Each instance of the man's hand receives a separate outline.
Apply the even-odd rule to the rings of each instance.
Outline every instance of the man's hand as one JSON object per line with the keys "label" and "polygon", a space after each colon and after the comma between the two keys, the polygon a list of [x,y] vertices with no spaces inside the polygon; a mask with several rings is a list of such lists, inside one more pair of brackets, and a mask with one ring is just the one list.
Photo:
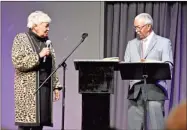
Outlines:
{"label": "man's hand", "polygon": [[146,62],[146,59],[141,59],[140,62]]}
{"label": "man's hand", "polygon": [[60,91],[57,89],[55,89],[54,92],[54,101],[58,101],[60,98]]}
{"label": "man's hand", "polygon": [[149,59],[141,59],[140,62],[151,63],[164,63],[164,61],[161,61]]}

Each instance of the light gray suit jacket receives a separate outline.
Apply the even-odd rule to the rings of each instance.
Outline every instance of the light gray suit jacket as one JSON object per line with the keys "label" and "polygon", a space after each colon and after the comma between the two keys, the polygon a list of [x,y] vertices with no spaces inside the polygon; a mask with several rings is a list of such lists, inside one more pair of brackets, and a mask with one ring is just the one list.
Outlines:
{"label": "light gray suit jacket", "polygon": [[[173,64],[173,60],[172,49],[171,42],[169,39],[159,36],[155,34],[154,34],[151,40],[146,52],[145,53],[144,59],[153,60],[161,61],[166,62],[168,62],[170,66],[171,72],[172,73]],[[137,38],[128,42],[127,47],[126,49],[124,58],[125,62],[139,62],[141,58],[141,51],[140,40],[138,40]],[[167,92],[167,82],[162,80],[157,82],[157,85],[163,89],[163,91]],[[134,84],[140,82],[140,80],[130,80],[130,90]]]}

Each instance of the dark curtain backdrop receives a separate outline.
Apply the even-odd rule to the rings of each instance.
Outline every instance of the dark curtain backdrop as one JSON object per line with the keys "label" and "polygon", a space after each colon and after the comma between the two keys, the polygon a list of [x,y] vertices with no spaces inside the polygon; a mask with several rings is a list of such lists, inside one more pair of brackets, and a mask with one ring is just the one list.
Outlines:
{"label": "dark curtain backdrop", "polygon": [[[187,49],[187,2],[105,2],[105,38],[104,45],[105,43],[104,57],[119,57],[122,62],[124,59],[124,53],[126,48],[127,42],[135,37],[135,33],[133,29],[133,23],[135,16],[141,13],[145,12],[150,14],[153,18],[153,28],[155,33],[162,36],[170,39],[172,43],[173,50],[174,64],[174,69],[172,79],[171,81],[168,81],[169,85],[169,89],[168,92],[170,97],[165,103],[166,117],[170,109],[174,106],[178,104],[181,100],[186,99],[186,91],[187,83],[186,85],[187,75],[186,63],[187,55],[186,53]],[[118,129],[126,129],[127,123],[127,108],[128,104],[127,99],[128,81],[122,81],[120,73],[116,71],[115,76],[115,84],[114,82],[115,92],[111,97],[110,112],[110,121],[111,127]]]}

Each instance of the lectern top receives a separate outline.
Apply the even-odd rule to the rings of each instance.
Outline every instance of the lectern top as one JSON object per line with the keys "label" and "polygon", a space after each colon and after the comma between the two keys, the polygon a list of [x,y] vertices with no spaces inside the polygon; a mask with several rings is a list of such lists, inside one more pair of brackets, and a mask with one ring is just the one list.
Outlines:
{"label": "lectern top", "polygon": [[79,67],[78,66],[85,64],[89,65],[87,64],[92,65],[97,65],[95,64],[100,65],[102,65],[100,66],[105,65],[117,65],[119,62],[119,60],[112,60],[98,59],[75,59],[74,62],[75,68],[77,71]]}
{"label": "lectern top", "polygon": [[170,68],[168,63],[159,62],[155,63],[151,62],[148,63],[144,62],[140,62],[126,63],[123,62],[119,63],[118,68],[120,70],[121,76],[123,80],[139,80],[143,79],[144,74],[145,75],[149,78],[146,79],[153,80],[169,80],[171,79],[171,75]]}

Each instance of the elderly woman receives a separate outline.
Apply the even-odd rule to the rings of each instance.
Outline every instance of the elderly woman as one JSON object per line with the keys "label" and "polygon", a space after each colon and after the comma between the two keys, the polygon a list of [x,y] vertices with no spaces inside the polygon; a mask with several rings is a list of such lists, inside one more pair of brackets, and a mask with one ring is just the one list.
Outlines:
{"label": "elderly woman", "polygon": [[43,86],[36,94],[34,94],[37,89],[50,74],[55,68],[55,57],[54,50],[51,45],[50,49],[46,46],[46,42],[48,39],[49,25],[51,21],[50,17],[46,14],[40,11],[35,11],[29,15],[27,27],[30,29],[27,33],[20,33],[16,35],[13,42],[12,51],[12,60],[15,70],[15,86],[14,84],[15,92],[15,124],[19,126],[19,130],[42,130],[44,126],[53,126],[52,119],[52,112],[53,94],[54,90],[54,100],[59,100],[59,91],[62,88],[60,84],[56,72]]}

